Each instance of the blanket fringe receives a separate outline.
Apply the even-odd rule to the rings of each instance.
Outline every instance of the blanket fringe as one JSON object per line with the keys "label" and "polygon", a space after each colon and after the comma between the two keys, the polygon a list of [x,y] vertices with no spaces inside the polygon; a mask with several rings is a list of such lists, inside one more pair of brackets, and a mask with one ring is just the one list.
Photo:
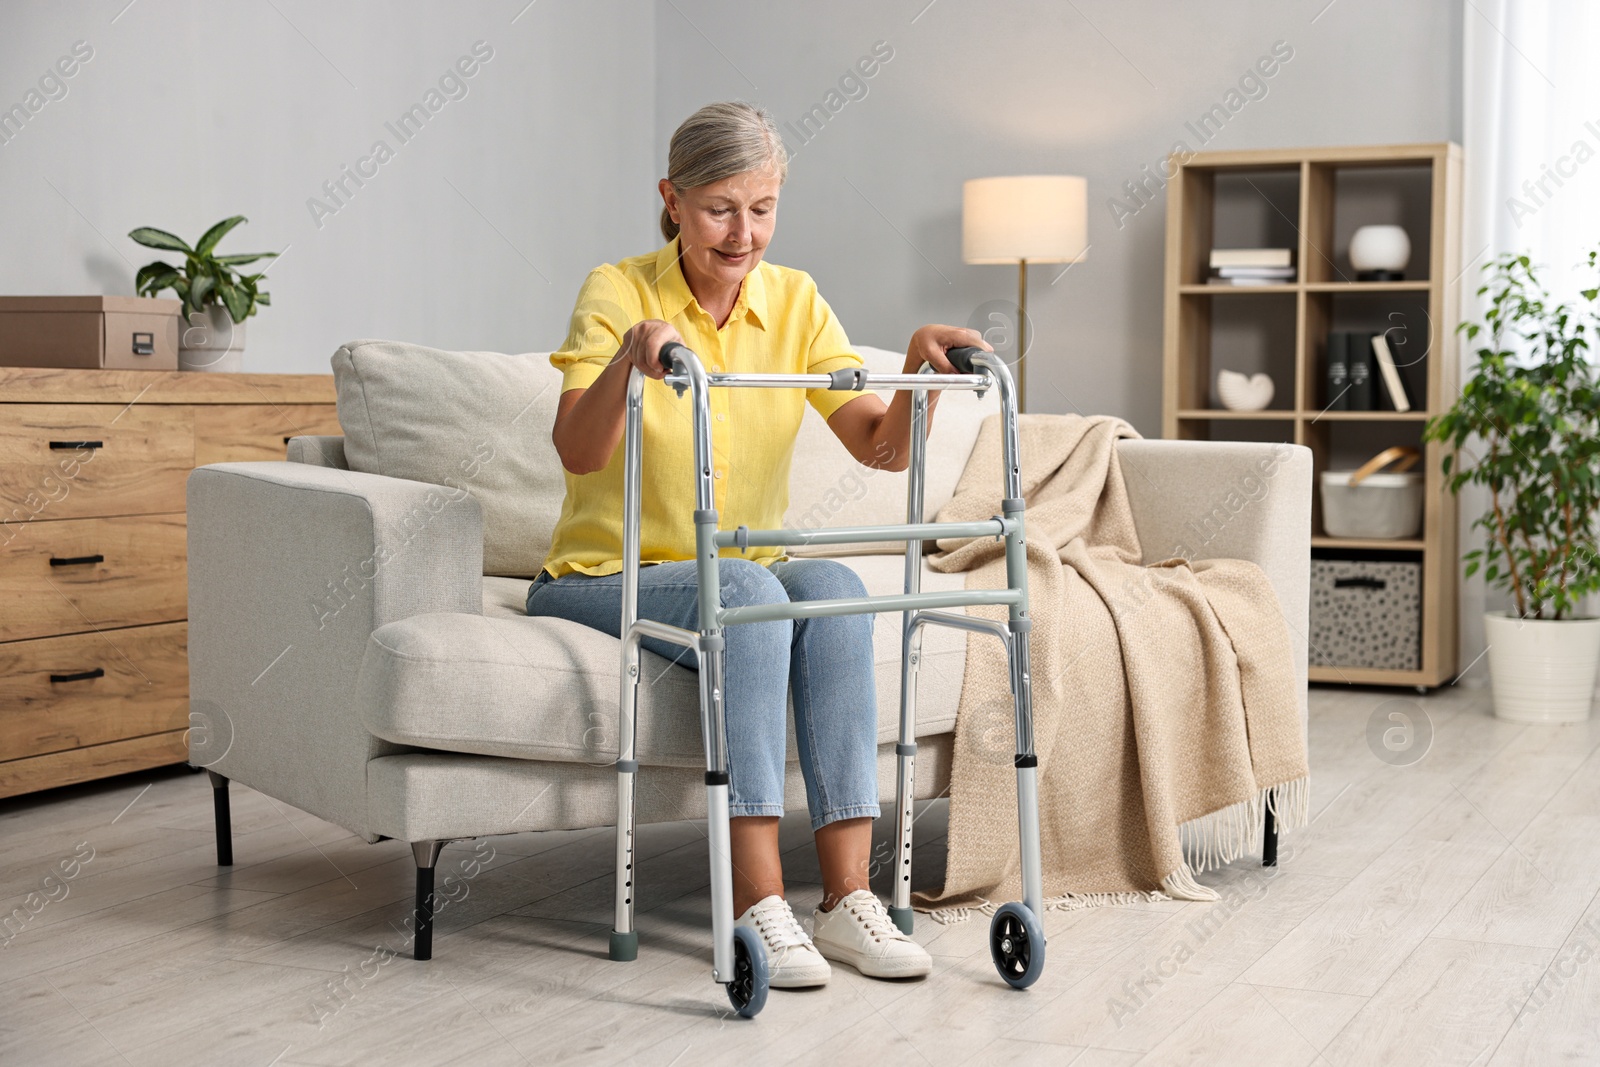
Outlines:
{"label": "blanket fringe", "polygon": [[[1302,828],[1309,824],[1310,796],[1310,777],[1302,777],[1262,790],[1248,800],[1180,825],[1178,829],[1187,862],[1162,879],[1160,890],[1077,894],[1069,893],[1045,899],[1046,911],[1065,911],[1171,900],[1214,901],[1221,899],[1217,891],[1198,882],[1194,874],[1215,869],[1260,849],[1266,811],[1276,816],[1280,832]],[[977,905],[940,908],[927,912],[932,920],[944,926],[967,922],[974,912],[992,917],[999,905],[982,897]]]}
{"label": "blanket fringe", "polygon": [[[1160,890],[1147,891],[1126,891],[1082,894],[1068,893],[1045,899],[1044,904],[1045,911],[1073,911],[1089,908],[1132,905],[1140,903],[1165,901],[1175,898]],[[930,918],[942,925],[952,925],[968,921],[974,912],[991,916],[998,910],[999,905],[984,898],[979,905],[935,909],[929,912]]]}
{"label": "blanket fringe", "polygon": [[1184,864],[1163,879],[1162,888],[1172,899],[1209,902],[1219,900],[1220,896],[1215,890],[1201,884],[1195,880],[1194,875],[1188,864]]}
{"label": "blanket fringe", "polygon": [[1249,799],[1179,826],[1180,842],[1194,872],[1203,872],[1216,869],[1242,856],[1260,851],[1266,811],[1276,816],[1279,832],[1302,828],[1309,823],[1310,795],[1309,777],[1301,777],[1260,791]]}

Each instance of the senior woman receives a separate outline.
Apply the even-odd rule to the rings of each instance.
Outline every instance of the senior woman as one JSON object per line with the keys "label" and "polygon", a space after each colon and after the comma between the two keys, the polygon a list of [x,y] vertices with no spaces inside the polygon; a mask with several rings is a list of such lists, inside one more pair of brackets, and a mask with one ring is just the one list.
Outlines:
{"label": "senior woman", "polygon": [[[668,243],[659,250],[595,268],[582,286],[564,345],[550,360],[564,374],[553,438],[565,470],[566,495],[547,559],[527,594],[528,615],[563,617],[618,636],[621,621],[624,396],[632,367],[659,381],[659,351],[669,340],[684,343],[714,371],[818,374],[862,364],[809,274],[764,262],[788,166],[783,142],[766,111],[741,103],[715,103],[692,114],[672,136],[660,224]],[[914,977],[931,971],[930,954],[896,927],[867,882],[872,820],[879,814],[871,614],[733,625],[725,629],[725,697],[735,915],[764,939],[773,988],[822,985],[834,960],[873,977]],[[714,496],[721,527],[781,528],[790,466],[805,401],[810,403],[856,459],[874,468],[904,470],[909,457],[910,393],[898,391],[888,405],[869,391],[712,389]],[[642,425],[649,472],[642,489],[638,616],[689,629],[697,629],[692,423],[666,384],[647,383]],[[778,548],[752,547],[746,557],[730,546],[719,561],[722,604],[729,606],[866,595],[856,572],[835,560],[790,558]],[[784,788],[787,697],[791,685],[800,762],[825,890],[808,936],[785,899],[778,836]],[[913,374],[925,363],[949,374],[948,347],[988,344],[973,330],[930,324],[913,333],[903,369]],[[691,651],[647,636],[642,647],[697,670]],[[929,393],[930,424],[939,393]]]}

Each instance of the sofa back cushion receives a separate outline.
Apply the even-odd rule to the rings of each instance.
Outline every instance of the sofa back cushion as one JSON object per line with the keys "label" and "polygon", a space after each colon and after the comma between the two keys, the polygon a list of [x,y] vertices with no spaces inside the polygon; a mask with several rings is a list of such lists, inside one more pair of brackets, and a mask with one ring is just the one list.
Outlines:
{"label": "sofa back cushion", "polygon": [[[485,574],[531,579],[546,557],[565,494],[564,472],[551,438],[562,378],[545,353],[452,352],[397,341],[359,340],[342,345],[332,358],[346,463],[353,470],[468,490],[479,502],[483,517]],[[908,475],[866,468],[853,459],[816,412],[807,405],[791,467],[790,504],[784,523],[792,528],[903,523]],[[925,519],[931,519],[951,497],[984,417],[999,409],[994,390],[981,400],[962,390],[941,397],[928,443]],[[870,544],[790,548],[794,555],[903,554],[903,544]],[[870,372],[899,372],[905,355],[875,348],[857,347]]]}
{"label": "sofa back cushion", "polygon": [[[845,526],[898,524],[905,522],[909,473],[884,471],[862,465],[853,458],[814,409],[807,407],[798,437],[790,482],[790,503],[783,522],[787,528],[804,529]],[[930,521],[950,499],[975,444],[983,418],[999,412],[998,390],[991,389],[980,399],[973,391],[949,391],[939,397],[927,443],[923,521]],[[790,546],[789,553],[798,556],[829,556],[871,554],[904,554],[904,543],[867,542],[841,545]],[[906,354],[864,346],[856,347],[870,373],[901,373]],[[877,393],[887,404],[895,396],[892,390],[881,390]]]}
{"label": "sofa back cushion", "polygon": [[395,341],[361,340],[343,344],[331,358],[346,459],[349,469],[468,490],[480,503],[484,530],[484,570],[489,575],[530,578],[536,575],[547,553],[565,494],[563,470],[551,437],[562,377],[543,353],[511,355],[489,352],[451,352]]}

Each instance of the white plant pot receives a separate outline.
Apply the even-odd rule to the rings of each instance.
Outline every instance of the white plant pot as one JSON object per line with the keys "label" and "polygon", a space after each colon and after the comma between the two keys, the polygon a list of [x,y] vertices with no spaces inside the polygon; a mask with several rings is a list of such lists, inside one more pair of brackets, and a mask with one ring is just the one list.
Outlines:
{"label": "white plant pot", "polygon": [[183,321],[179,347],[179,369],[185,371],[238,372],[242,369],[242,357],[246,336],[245,323],[234,324],[226,308],[220,305],[212,305]]}
{"label": "white plant pot", "polygon": [[1570,723],[1589,719],[1600,661],[1600,618],[1553,620],[1521,620],[1503,613],[1485,613],[1485,625],[1495,714],[1500,719],[1528,723]]}

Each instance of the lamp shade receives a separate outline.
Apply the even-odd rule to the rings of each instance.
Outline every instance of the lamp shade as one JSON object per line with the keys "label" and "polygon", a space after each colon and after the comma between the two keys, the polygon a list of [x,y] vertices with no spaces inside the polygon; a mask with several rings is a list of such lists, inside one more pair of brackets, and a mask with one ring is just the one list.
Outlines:
{"label": "lamp shade", "polygon": [[1087,248],[1087,180],[1079,176],[1033,175],[982,178],[965,181],[963,189],[963,259],[967,263],[1066,262],[1082,261]]}

